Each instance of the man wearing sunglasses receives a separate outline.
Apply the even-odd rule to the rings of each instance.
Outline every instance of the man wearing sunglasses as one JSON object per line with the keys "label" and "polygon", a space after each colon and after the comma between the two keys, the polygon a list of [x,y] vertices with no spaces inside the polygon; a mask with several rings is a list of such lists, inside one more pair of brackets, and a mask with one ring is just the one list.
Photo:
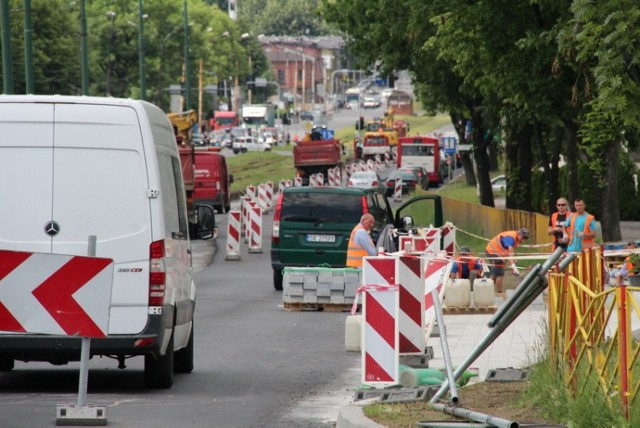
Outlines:
{"label": "man wearing sunglasses", "polygon": [[569,243],[569,238],[567,228],[570,222],[571,212],[569,208],[567,199],[561,197],[556,202],[557,211],[551,214],[549,220],[548,235],[552,236],[553,240],[553,252],[559,247],[566,251]]}

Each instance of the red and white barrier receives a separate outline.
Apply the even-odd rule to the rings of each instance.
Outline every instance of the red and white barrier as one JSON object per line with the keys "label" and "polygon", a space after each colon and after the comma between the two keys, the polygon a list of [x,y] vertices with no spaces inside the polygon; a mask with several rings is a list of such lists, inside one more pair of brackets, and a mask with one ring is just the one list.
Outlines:
{"label": "red and white barrier", "polygon": [[439,253],[441,248],[441,230],[438,228],[429,228],[423,230],[424,238],[427,248],[424,250],[433,253]]}
{"label": "red and white barrier", "polygon": [[446,252],[449,257],[454,257],[455,253],[455,246],[456,242],[455,235],[455,227],[452,223],[448,222],[443,226],[441,227],[442,245],[442,249]]}
{"label": "red and white barrier", "polygon": [[260,207],[255,205],[251,207],[250,214],[249,234],[248,251],[250,253],[262,253],[262,211]]}
{"label": "red and white barrier", "polygon": [[248,210],[250,206],[248,203],[252,201],[250,197],[245,195],[241,199],[241,235],[243,238],[246,234],[246,226],[248,222],[247,220],[248,218]]}
{"label": "red and white barrier", "polygon": [[249,243],[250,238],[251,234],[251,221],[252,211],[255,207],[259,208],[257,204],[254,200],[247,200],[246,203],[247,204],[245,213],[244,222],[244,239],[245,243]]}
{"label": "red and white barrier", "polygon": [[394,194],[393,200],[397,202],[403,201],[402,200],[402,179],[398,177],[398,178],[395,179]]}
{"label": "red and white barrier", "polygon": [[432,294],[432,290],[436,289],[441,301],[444,295],[444,288],[449,276],[451,268],[451,262],[444,258],[435,258],[431,259],[427,259],[427,264],[425,268],[425,276],[424,303],[425,313],[424,317],[425,329],[425,339],[429,338],[436,320],[436,316],[433,298]]}
{"label": "red and white barrier", "polygon": [[296,176],[294,180],[294,186],[297,187],[302,187],[303,183],[302,177],[300,176]]}
{"label": "red and white barrier", "polygon": [[[423,237],[414,235],[405,235],[403,236],[399,236],[399,250],[409,253],[421,253],[427,250],[427,241]],[[411,251],[407,251],[407,245],[410,245]]]}
{"label": "red and white barrier", "polygon": [[246,190],[245,195],[249,197],[251,200],[255,200],[257,196],[256,193],[256,188],[254,185],[250,185],[246,187]]}
{"label": "red and white barrier", "polygon": [[426,338],[424,332],[425,300],[424,297],[424,268],[426,260],[422,258],[407,256],[401,256],[399,259],[397,279],[399,284],[399,353],[409,355],[424,354],[426,347]]}
{"label": "red and white barrier", "polygon": [[240,251],[241,223],[242,212],[238,210],[232,210],[228,212],[228,218],[226,248],[226,255],[225,260],[241,260]]}
{"label": "red and white barrier", "polygon": [[362,356],[362,383],[374,386],[385,386],[397,384],[399,380],[399,326],[398,322],[399,310],[399,296],[396,278],[398,259],[394,257],[366,257],[363,259],[362,286],[363,293]]}

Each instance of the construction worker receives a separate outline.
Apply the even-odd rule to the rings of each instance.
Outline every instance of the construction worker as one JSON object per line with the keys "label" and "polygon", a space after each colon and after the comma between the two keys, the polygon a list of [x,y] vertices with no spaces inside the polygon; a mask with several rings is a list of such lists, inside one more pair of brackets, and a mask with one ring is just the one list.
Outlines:
{"label": "construction worker", "polygon": [[[615,269],[612,270],[610,274],[610,278],[614,279],[617,286],[621,285],[623,280],[628,276],[630,270],[633,269],[633,265],[631,262],[631,254],[625,258],[624,262]],[[637,243],[634,241],[629,241],[626,245],[625,249],[637,249]]]}
{"label": "construction worker", "polygon": [[469,247],[465,246],[461,246],[458,256],[453,264],[450,274],[450,278],[454,279],[458,278],[463,279],[469,279],[471,285],[471,289],[473,289],[473,280],[478,277],[482,276],[483,267],[477,258],[471,257]]}
{"label": "construction worker", "polygon": [[567,199],[560,197],[556,203],[557,211],[552,214],[549,219],[548,230],[548,235],[553,236],[553,249],[554,251],[559,247],[563,248],[566,252],[569,243],[569,239],[567,227],[570,222],[570,218],[572,214],[569,208]]}
{"label": "construction worker", "polygon": [[361,268],[363,263],[362,258],[366,256],[373,256],[377,255],[377,251],[369,233],[373,228],[375,224],[375,219],[372,214],[367,213],[362,215],[360,221],[353,229],[349,239],[346,260],[346,266],[351,267]]}
{"label": "construction worker", "polygon": [[[497,293],[503,294],[503,282],[505,262],[504,258],[510,257],[514,257],[516,248],[525,240],[529,238],[529,232],[527,228],[522,228],[517,231],[506,231],[500,233],[490,240],[485,249],[488,258],[492,262],[491,273],[491,278],[494,279]],[[519,276],[520,274],[515,261],[513,258],[510,262],[513,274]]]}
{"label": "construction worker", "polygon": [[596,229],[595,218],[585,210],[586,205],[583,199],[577,198],[574,202],[575,213],[571,217],[568,227],[569,243],[567,250],[571,252],[579,252],[585,249],[592,248],[595,244]]}

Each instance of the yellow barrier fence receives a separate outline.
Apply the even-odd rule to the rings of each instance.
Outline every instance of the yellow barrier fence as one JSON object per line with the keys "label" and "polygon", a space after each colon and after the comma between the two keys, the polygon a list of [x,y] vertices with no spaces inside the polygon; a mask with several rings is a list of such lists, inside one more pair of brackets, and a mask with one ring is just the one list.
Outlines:
{"label": "yellow barrier fence", "polygon": [[590,251],[584,251],[564,273],[549,273],[549,345],[551,362],[564,373],[566,386],[575,392],[580,386],[578,375],[583,376],[586,369],[587,375],[595,374],[604,393],[612,405],[619,404],[625,416],[629,419],[629,409],[636,399],[640,388],[640,381],[632,369],[640,354],[640,348],[637,342],[633,340],[633,325],[640,325],[640,306],[635,298],[640,288],[625,285],[604,289],[606,275],[601,248],[596,248]]}

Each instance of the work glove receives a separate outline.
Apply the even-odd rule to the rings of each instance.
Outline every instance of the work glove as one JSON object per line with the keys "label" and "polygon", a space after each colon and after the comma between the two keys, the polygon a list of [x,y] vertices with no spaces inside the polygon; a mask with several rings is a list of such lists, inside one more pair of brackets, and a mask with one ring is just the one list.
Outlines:
{"label": "work glove", "polygon": [[515,266],[512,266],[512,271],[515,276],[520,276],[520,273],[517,267],[517,266],[513,265]]}

